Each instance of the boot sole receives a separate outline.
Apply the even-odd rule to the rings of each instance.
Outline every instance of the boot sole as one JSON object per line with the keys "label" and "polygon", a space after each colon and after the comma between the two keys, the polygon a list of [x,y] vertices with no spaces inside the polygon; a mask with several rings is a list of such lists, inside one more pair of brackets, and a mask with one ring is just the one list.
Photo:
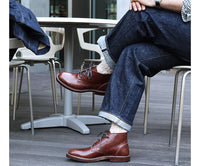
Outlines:
{"label": "boot sole", "polygon": [[130,161],[130,156],[104,156],[93,158],[85,158],[72,155],[68,153],[67,152],[66,156],[71,159],[78,161],[85,162],[95,162],[99,161],[108,160],[112,162],[126,162]]}
{"label": "boot sole", "polygon": [[100,95],[104,95],[105,93],[105,91],[103,91],[95,89],[83,89],[79,90],[81,89],[76,89],[69,86],[63,83],[58,77],[58,75],[56,78],[57,82],[67,89],[72,91],[75,92],[83,93],[86,92],[94,92],[96,94]]}

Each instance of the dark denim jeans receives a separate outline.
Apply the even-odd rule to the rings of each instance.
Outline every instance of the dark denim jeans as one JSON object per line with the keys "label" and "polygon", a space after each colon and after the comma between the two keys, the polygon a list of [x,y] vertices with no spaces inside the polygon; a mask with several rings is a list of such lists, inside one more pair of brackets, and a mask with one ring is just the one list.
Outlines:
{"label": "dark denim jeans", "polygon": [[158,73],[159,71],[172,68],[173,66],[182,65],[190,65],[190,22],[185,23],[182,21],[181,14],[173,11],[152,8],[148,8],[144,11],[140,12],[128,11],[116,26],[111,33],[106,36],[105,40],[107,52],[105,55],[106,60],[110,66],[114,68],[102,105],[99,115],[100,116],[110,120],[129,131],[130,130],[144,90],[144,76],[148,76],[151,77]]}
{"label": "dark denim jeans", "polygon": [[[33,51],[35,54],[39,55],[44,54],[48,52],[50,48],[50,45],[48,36],[44,33],[39,24],[35,16],[30,9],[27,8],[22,5],[18,2],[14,0],[9,0],[9,20],[10,38],[17,38],[23,41],[24,45],[29,49]],[[42,49],[38,50],[39,43],[42,43],[46,45],[46,47]]]}

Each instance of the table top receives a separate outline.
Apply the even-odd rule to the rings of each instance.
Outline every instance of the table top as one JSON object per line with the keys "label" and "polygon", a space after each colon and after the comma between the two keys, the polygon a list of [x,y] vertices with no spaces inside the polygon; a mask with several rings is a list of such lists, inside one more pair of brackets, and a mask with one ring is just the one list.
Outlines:
{"label": "table top", "polygon": [[50,24],[54,23],[64,25],[70,24],[74,24],[79,25],[77,24],[85,25],[83,24],[88,25],[86,24],[97,26],[109,27],[109,26],[112,27],[117,24],[119,20],[103,19],[86,18],[76,18],[72,17],[74,18],[66,17],[37,17],[38,22],[44,24]]}

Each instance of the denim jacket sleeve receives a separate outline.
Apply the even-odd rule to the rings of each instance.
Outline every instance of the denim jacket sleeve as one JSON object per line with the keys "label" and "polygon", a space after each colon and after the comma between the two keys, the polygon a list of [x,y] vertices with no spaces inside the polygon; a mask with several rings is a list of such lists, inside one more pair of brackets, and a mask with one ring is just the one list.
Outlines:
{"label": "denim jacket sleeve", "polygon": [[191,21],[191,1],[189,0],[183,0],[183,6],[181,12],[182,18],[184,22],[185,22]]}
{"label": "denim jacket sleeve", "polygon": [[[25,46],[31,50],[36,54],[38,55],[43,54],[49,51],[50,47],[49,39],[48,36],[44,33],[39,24],[35,16],[30,10],[26,8],[15,0],[9,0],[9,6],[10,34],[11,37],[15,37],[22,40]],[[39,43],[42,43],[46,45],[46,47],[42,49],[38,50]]]}

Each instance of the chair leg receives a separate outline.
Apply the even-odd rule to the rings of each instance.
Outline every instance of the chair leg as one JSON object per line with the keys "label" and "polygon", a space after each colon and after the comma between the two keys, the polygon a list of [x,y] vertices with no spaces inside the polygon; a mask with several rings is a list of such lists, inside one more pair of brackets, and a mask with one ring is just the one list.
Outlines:
{"label": "chair leg", "polygon": [[27,77],[27,82],[29,97],[29,104],[30,112],[31,126],[32,134],[34,137],[34,127],[33,118],[34,120],[33,115],[32,101],[31,86],[30,81],[30,77],[29,68],[28,67],[23,65],[23,66],[21,67],[26,69]]}
{"label": "chair leg", "polygon": [[14,66],[13,70],[13,74],[12,85],[11,100],[11,103],[9,104],[13,105],[14,99],[14,93],[15,79],[15,74],[16,68]]}
{"label": "chair leg", "polygon": [[95,109],[95,94],[96,93],[92,92],[92,109],[93,113]]}
{"label": "chair leg", "polygon": [[170,130],[169,143],[169,147],[173,142],[173,133],[174,129],[175,117],[176,103],[177,97],[177,93],[178,79],[179,75],[182,70],[178,70],[175,75],[174,84],[173,96],[172,107],[171,117]]}
{"label": "chair leg", "polygon": [[55,94],[54,92],[55,96],[56,104],[58,104],[57,92],[56,81],[56,74],[55,65],[55,61],[53,59],[51,60],[52,66],[53,71],[52,69],[53,76],[54,86],[54,90]]}
{"label": "chair leg", "polygon": [[21,70],[23,70],[21,72],[20,81],[18,93],[17,102],[17,107],[16,107],[18,110],[20,98],[21,92],[22,83],[24,70],[24,68],[23,66]]}
{"label": "chair leg", "polygon": [[147,123],[148,119],[149,105],[149,101],[150,87],[150,77],[147,77],[146,81],[145,92],[145,103],[144,118],[144,134],[147,134]]}
{"label": "chair leg", "polygon": [[[81,94],[79,92],[78,96],[78,100],[77,109],[77,114],[78,116],[80,112],[80,108],[81,98]],[[83,70],[85,63],[85,61],[83,61],[82,65],[81,63],[81,67],[80,71],[84,71]]]}
{"label": "chair leg", "polygon": [[177,138],[176,148],[175,159],[175,165],[178,165],[179,159],[180,142],[181,136],[182,120],[183,107],[184,95],[185,86],[185,82],[187,75],[191,73],[191,71],[186,71],[188,72],[185,72],[182,79],[181,92],[180,98],[179,109],[179,114],[178,123]]}
{"label": "chair leg", "polygon": [[[55,64],[58,64],[59,68],[59,74],[61,71],[61,63],[59,61],[55,61]],[[60,89],[61,101],[63,98],[62,86],[60,84]]]}
{"label": "chair leg", "polygon": [[13,96],[14,94],[13,107],[13,120],[15,120],[16,105],[17,94],[17,90],[18,78],[18,67],[15,67],[15,71],[14,76],[15,74],[14,83],[14,92]]}
{"label": "chair leg", "polygon": [[56,102],[55,93],[54,89],[54,85],[53,74],[52,75],[53,71],[52,67],[53,69],[52,64],[50,61],[48,61],[50,72],[51,81],[52,89],[53,102],[54,106],[54,113],[57,113]]}

